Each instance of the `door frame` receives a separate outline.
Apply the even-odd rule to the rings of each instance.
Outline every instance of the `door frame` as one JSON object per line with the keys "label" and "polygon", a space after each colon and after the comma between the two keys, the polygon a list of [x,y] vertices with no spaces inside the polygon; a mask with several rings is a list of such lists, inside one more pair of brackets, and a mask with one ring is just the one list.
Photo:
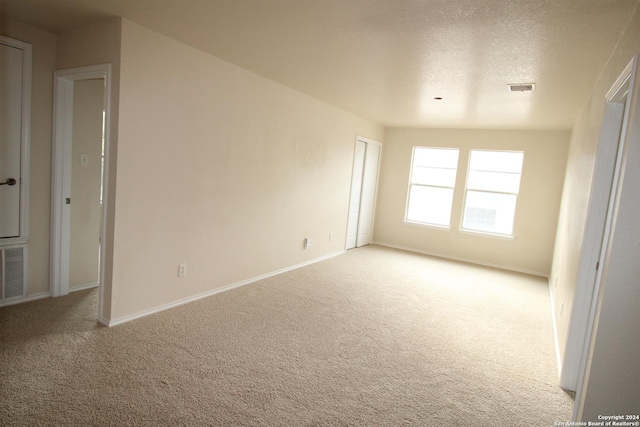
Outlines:
{"label": "door frame", "polygon": [[73,97],[74,81],[105,78],[104,119],[104,161],[102,181],[102,207],[99,245],[100,249],[98,319],[102,319],[102,302],[104,290],[105,238],[107,211],[107,193],[110,137],[111,85],[111,64],[103,64],[92,66],[54,71],[53,157],[52,155],[51,247],[50,289],[53,297],[67,295],[69,291],[70,209],[64,202],[65,198],[70,197],[71,187]]}
{"label": "door frame", "polygon": [[20,153],[21,157],[20,182],[20,215],[19,236],[10,238],[0,239],[1,246],[10,245],[22,245],[27,243],[29,239],[29,217],[30,171],[30,141],[31,119],[32,53],[32,45],[28,43],[17,40],[4,36],[0,36],[0,43],[19,49],[23,50],[22,69],[22,103],[21,144]]}
{"label": "door frame", "polygon": [[638,58],[636,55],[627,65],[605,96],[605,106],[594,174],[591,200],[588,212],[582,253],[579,264],[574,303],[571,316],[568,339],[561,371],[560,382],[561,387],[577,392],[574,412],[575,416],[585,377],[589,350],[599,296],[599,291],[605,255],[607,250],[617,192],[618,183],[628,124],[632,94],[634,89]]}
{"label": "door frame", "polygon": [[[594,252],[593,257],[597,257],[597,262],[600,268],[596,269],[593,279],[593,291],[588,308],[589,309],[579,366],[576,394],[573,416],[574,420],[581,416],[584,409],[584,388],[588,379],[589,356],[594,334],[595,321],[601,300],[600,288],[606,255],[608,251],[612,225],[614,218],[614,210],[617,203],[619,181],[627,136],[632,98],[635,92],[635,80],[638,64],[637,54],[628,64],[607,93],[605,97],[606,101],[601,142],[618,146],[612,183],[608,196],[604,229],[598,250]],[[607,134],[607,128],[612,128]]]}
{"label": "door frame", "polygon": [[[364,167],[366,159],[366,155],[367,143],[356,137],[354,151],[354,155],[352,163],[352,168],[350,192],[347,219],[347,225],[345,245],[345,250],[355,249],[357,245],[357,239],[360,211],[361,197],[364,174]],[[355,215],[355,224],[353,224],[352,217],[352,206],[355,206],[357,200],[358,211]],[[359,156],[358,149],[360,145],[362,148],[361,161],[359,161]],[[353,244],[349,243],[351,238],[353,239]]]}
{"label": "door frame", "polygon": [[[371,231],[372,234],[375,223],[375,210],[376,206],[382,154],[383,143],[378,141],[357,135],[354,145],[354,158],[352,162],[352,167],[351,188],[349,202],[349,207],[347,213],[347,227],[345,241],[345,250],[352,249],[346,247],[348,241],[349,231],[348,217],[350,213],[351,199],[354,193],[353,183],[354,184],[355,159],[358,141],[365,143],[365,152],[363,162],[361,188],[359,199],[359,204],[361,205],[363,194],[362,189],[364,185],[364,177],[366,173],[366,156],[369,144],[378,146],[380,150],[378,158],[376,176],[374,190],[374,201],[373,199],[374,210],[372,218]],[[360,222],[361,206],[358,216],[358,223],[356,226],[356,242],[354,248],[358,247],[357,239]],[[373,239],[371,239],[371,243],[373,243]]]}

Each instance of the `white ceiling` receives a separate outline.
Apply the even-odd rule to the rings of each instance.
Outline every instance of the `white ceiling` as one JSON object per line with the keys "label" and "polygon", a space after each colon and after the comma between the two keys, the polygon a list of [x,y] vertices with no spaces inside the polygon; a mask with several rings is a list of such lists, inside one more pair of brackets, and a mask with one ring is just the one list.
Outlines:
{"label": "white ceiling", "polygon": [[[388,126],[490,128],[525,128],[570,129],[583,104],[640,0],[0,0],[0,15],[57,33],[113,16],[120,16],[343,109]],[[509,93],[506,84],[535,82],[537,86],[533,93]]]}

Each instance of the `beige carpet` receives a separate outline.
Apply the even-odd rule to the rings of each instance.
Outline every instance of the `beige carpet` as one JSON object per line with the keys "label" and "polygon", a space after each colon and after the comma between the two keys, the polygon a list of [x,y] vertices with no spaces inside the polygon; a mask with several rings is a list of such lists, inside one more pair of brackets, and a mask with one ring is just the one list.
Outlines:
{"label": "beige carpet", "polygon": [[36,301],[0,309],[0,425],[120,426],[173,425],[195,426],[257,425],[280,426],[547,426],[570,419],[573,400],[558,387],[547,286],[544,279],[436,259],[371,245],[332,259],[113,328],[96,326],[96,290],[77,292],[66,297]]}

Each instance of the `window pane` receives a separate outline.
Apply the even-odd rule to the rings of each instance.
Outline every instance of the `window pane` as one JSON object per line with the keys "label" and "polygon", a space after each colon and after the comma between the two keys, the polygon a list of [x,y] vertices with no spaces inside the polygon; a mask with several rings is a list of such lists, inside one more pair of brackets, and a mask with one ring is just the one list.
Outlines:
{"label": "window pane", "polygon": [[453,189],[415,185],[411,185],[410,189],[409,200],[407,211],[407,220],[412,221],[444,226],[449,226],[453,196]]}
{"label": "window pane", "polygon": [[511,152],[489,151],[471,150],[470,164],[467,182],[467,189],[483,190],[501,192],[518,193],[523,159],[523,152]]}
{"label": "window pane", "polygon": [[469,189],[494,191],[512,193],[518,193],[520,181],[520,174],[512,173],[470,170],[468,176],[467,188]]}
{"label": "window pane", "polygon": [[466,197],[462,229],[481,231],[501,234],[512,235],[513,227],[517,195],[505,194],[486,192],[468,191]]}
{"label": "window pane", "polygon": [[411,182],[414,184],[418,184],[438,186],[449,187],[454,187],[456,178],[456,169],[449,169],[425,167],[414,167]]}
{"label": "window pane", "polygon": [[453,197],[453,187],[455,187],[459,149],[452,149],[414,147],[413,153],[409,195],[405,220],[422,223],[443,226],[450,226],[451,208]]}
{"label": "window pane", "polygon": [[459,150],[455,149],[445,149],[433,148],[415,147],[413,155],[413,167],[431,167],[442,168],[457,169],[458,155]]}
{"label": "window pane", "polygon": [[508,172],[520,174],[522,167],[524,153],[520,152],[485,151],[482,150],[472,150],[471,153],[470,166],[470,170],[478,170],[502,172]]}

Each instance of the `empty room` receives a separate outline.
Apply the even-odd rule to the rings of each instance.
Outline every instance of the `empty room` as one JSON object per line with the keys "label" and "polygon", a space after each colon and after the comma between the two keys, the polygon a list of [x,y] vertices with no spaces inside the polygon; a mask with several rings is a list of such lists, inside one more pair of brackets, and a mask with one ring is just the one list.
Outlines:
{"label": "empty room", "polygon": [[530,425],[640,425],[640,227],[638,223],[640,176],[640,110],[638,106],[639,0],[463,1],[401,0],[0,0],[0,425]]}

